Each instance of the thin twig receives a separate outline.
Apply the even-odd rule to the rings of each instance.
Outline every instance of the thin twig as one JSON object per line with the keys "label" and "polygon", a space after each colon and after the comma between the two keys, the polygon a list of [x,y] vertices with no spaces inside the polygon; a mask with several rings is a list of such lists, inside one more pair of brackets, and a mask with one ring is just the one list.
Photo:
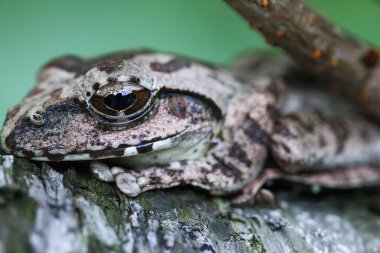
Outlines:
{"label": "thin twig", "polygon": [[333,89],[362,104],[363,110],[380,121],[380,55],[377,49],[332,25],[321,15],[317,13],[307,6],[300,0],[223,0],[243,16],[249,23],[252,28],[261,32],[270,44],[281,47],[297,62],[311,72],[327,81]]}

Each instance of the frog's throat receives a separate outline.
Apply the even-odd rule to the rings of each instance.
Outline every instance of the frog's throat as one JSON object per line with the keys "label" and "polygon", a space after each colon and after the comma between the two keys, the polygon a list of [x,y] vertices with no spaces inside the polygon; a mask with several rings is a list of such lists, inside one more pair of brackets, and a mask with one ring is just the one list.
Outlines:
{"label": "frog's throat", "polygon": [[[73,161],[96,160],[117,158],[128,157],[145,154],[156,151],[168,149],[173,147],[180,143],[186,135],[188,129],[186,129],[182,132],[174,136],[164,139],[145,143],[134,146],[130,146],[121,148],[115,148],[109,147],[105,149],[99,150],[90,150],[86,152],[75,153],[67,154],[49,154],[42,156],[36,156],[28,157],[29,159],[37,161]],[[16,151],[15,155],[19,157],[25,157],[25,155]]]}

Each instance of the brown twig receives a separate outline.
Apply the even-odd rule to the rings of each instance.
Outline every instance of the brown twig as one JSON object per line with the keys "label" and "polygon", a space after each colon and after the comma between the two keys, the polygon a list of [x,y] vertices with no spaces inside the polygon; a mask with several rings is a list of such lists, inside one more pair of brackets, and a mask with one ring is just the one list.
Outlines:
{"label": "brown twig", "polygon": [[331,24],[321,15],[317,13],[307,6],[300,0],[223,0],[243,16],[249,23],[252,28],[261,32],[270,44],[281,47],[298,63],[314,74],[321,77],[329,83],[333,89],[362,104],[363,110],[380,121],[380,53],[370,45],[357,39]]}

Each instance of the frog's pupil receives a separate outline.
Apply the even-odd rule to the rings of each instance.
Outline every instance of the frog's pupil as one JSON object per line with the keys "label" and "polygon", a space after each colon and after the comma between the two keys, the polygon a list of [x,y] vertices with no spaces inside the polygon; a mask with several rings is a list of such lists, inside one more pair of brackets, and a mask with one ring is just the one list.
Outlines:
{"label": "frog's pupil", "polygon": [[135,103],[136,99],[136,95],[134,93],[130,92],[128,93],[125,92],[121,93],[117,93],[116,95],[112,94],[111,94],[104,98],[103,102],[109,107],[115,110],[121,111],[122,110],[126,109]]}

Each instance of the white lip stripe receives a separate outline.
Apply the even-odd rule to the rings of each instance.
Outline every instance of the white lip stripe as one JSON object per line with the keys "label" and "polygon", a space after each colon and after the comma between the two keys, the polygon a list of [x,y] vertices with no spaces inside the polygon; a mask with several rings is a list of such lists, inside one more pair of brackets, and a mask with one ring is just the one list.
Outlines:
{"label": "white lip stripe", "polygon": [[[94,158],[90,156],[90,153],[86,153],[76,154],[65,155],[63,159],[59,161],[71,161],[92,160],[97,160],[114,158],[127,157],[138,155],[138,152],[136,146],[132,146],[134,147],[129,147],[124,149],[124,155],[122,156],[111,155],[107,156],[103,156],[98,158]],[[174,139],[164,139],[166,140],[162,140],[155,142],[153,142],[152,147],[152,151],[162,150],[163,149],[167,149],[175,145],[176,143],[172,140]],[[31,160],[42,161],[52,161],[46,156],[38,156],[30,158]],[[22,157],[26,157],[23,155],[18,153],[17,156]]]}
{"label": "white lip stripe", "polygon": [[172,139],[166,139],[164,140],[158,141],[153,143],[152,149],[154,150],[158,150],[165,149],[169,148],[174,145],[174,143]]}
{"label": "white lip stripe", "polygon": [[[123,156],[111,155],[107,156],[103,156],[96,158],[91,157],[90,153],[73,154],[65,155],[61,161],[71,161],[94,160],[98,160],[115,158],[128,157],[132,156],[139,155],[137,148],[138,144],[137,146],[133,146],[125,148]],[[156,151],[170,148],[174,146],[180,142],[182,136],[187,133],[187,129],[182,132],[174,137],[166,139],[153,142],[152,147],[152,152]],[[30,158],[31,160],[42,161],[53,161],[46,156],[36,156]],[[16,153],[16,156],[21,157],[26,157],[21,153]],[[101,152],[101,150],[97,150],[97,152]]]}
{"label": "white lip stripe", "polygon": [[[88,153],[83,153],[85,154],[79,154],[67,155],[61,160],[64,161],[75,161],[86,160],[90,160],[92,159]],[[50,161],[52,160],[45,156],[41,156],[37,157],[34,157],[30,158],[31,160],[42,161]]]}
{"label": "white lip stripe", "polygon": [[129,147],[124,150],[124,153],[123,157],[126,157],[136,155],[138,154],[137,148],[135,147]]}

